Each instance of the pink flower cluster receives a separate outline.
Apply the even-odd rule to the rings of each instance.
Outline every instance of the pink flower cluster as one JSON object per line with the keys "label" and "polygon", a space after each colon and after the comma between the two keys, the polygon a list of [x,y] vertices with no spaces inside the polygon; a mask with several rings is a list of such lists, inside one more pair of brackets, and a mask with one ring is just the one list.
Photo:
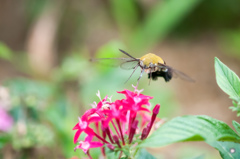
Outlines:
{"label": "pink flower cluster", "polygon": [[[74,150],[81,149],[91,158],[89,151],[90,148],[94,148],[101,147],[101,151],[104,157],[105,155],[105,149],[102,145],[106,145],[109,149],[114,150],[117,146],[120,150],[124,145],[137,144],[132,140],[139,139],[144,140],[148,136],[153,125],[160,108],[159,103],[153,108],[152,115],[150,115],[151,111],[146,106],[150,107],[149,99],[154,98],[152,97],[141,94],[136,88],[134,92],[127,90],[121,91],[117,93],[124,94],[126,98],[121,100],[117,100],[113,102],[107,96],[97,104],[95,103],[96,106],[86,111],[80,119],[79,117],[79,122],[74,126],[73,130],[77,130],[74,137],[74,143],[78,143]],[[83,133],[87,134],[84,141],[79,141],[78,138]],[[93,141],[93,137],[97,137],[98,141]],[[100,98],[100,93],[98,95]]]}
{"label": "pink flower cluster", "polygon": [[9,132],[11,129],[13,125],[13,118],[8,114],[6,110],[4,110],[0,105],[0,131],[7,132]]}

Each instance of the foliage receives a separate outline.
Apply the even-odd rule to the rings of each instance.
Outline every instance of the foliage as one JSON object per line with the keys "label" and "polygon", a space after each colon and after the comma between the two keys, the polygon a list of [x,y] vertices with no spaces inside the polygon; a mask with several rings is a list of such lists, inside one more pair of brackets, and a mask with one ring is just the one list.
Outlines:
{"label": "foliage", "polygon": [[[140,26],[136,31],[133,37],[133,42],[137,45],[133,45],[138,47],[143,46],[148,49],[150,46],[154,45],[157,41],[161,40],[166,37],[167,34],[188,14],[189,14],[192,9],[194,9],[197,4],[201,2],[201,0],[197,0],[193,1],[185,0],[180,1],[176,0],[168,0],[170,1],[159,2],[151,11],[146,17],[145,21]],[[168,12],[171,10],[173,12]],[[145,49],[143,48],[138,48],[141,49]]]}
{"label": "foliage", "polygon": [[233,110],[231,111],[237,111],[237,116],[240,116],[240,80],[238,76],[224,64],[217,58],[215,58],[215,65],[216,77],[217,83],[222,90],[227,94],[229,95],[229,96],[233,101],[233,107],[229,107]]}
{"label": "foliage", "polygon": [[12,56],[12,51],[4,44],[0,42],[0,58],[7,60],[11,60],[11,59],[13,55]]}
{"label": "foliage", "polygon": [[[174,30],[181,32],[177,27],[181,26],[188,31],[194,27],[191,23],[201,27],[206,26],[210,23],[214,26],[223,23],[232,27],[240,26],[232,23],[238,18],[239,8],[238,1],[210,1],[197,0],[193,1],[185,0],[171,0],[148,2],[149,6],[145,5],[145,1],[117,0],[111,0],[107,2],[99,1],[97,8],[107,13],[108,19],[94,19],[102,16],[101,11],[92,13],[88,7],[94,8],[90,1],[82,2],[80,8],[75,1],[62,0],[62,9],[54,8],[56,2],[28,0],[16,3],[20,10],[14,8],[9,16],[5,16],[4,24],[11,24],[12,14],[18,14],[17,19],[18,25],[9,27],[14,32],[5,34],[1,38],[7,42],[0,43],[0,59],[9,61],[24,78],[4,79],[4,86],[9,89],[11,98],[11,106],[7,109],[16,121],[13,130],[8,133],[0,132],[0,149],[9,144],[21,153],[27,148],[46,147],[55,153],[55,157],[59,155],[68,158],[85,154],[73,151],[74,147],[72,140],[73,135],[71,128],[78,117],[93,99],[92,95],[99,89],[105,94],[109,94],[130,85],[131,81],[136,82],[137,77],[133,76],[127,85],[122,85],[130,74],[109,68],[104,68],[88,63],[89,54],[95,53],[97,57],[118,57],[118,48],[129,50],[136,54],[150,50]],[[229,158],[224,155],[232,156],[239,159],[238,153],[230,154],[229,148],[240,146],[232,141],[239,141],[240,129],[239,122],[232,121],[238,135],[225,123],[207,116],[184,116],[172,119],[156,131],[163,135],[159,141],[154,140],[153,144],[160,146],[173,143],[187,141],[204,141],[217,149],[223,158]],[[60,22],[56,28],[59,32],[53,45],[57,44],[58,60],[60,64],[50,73],[48,78],[43,81],[30,71],[26,52],[12,51],[19,47],[24,49],[28,35],[38,18],[48,7],[61,10],[61,14],[55,17],[60,18]],[[240,105],[239,92],[240,88],[239,77],[216,58],[215,60],[216,78],[220,88],[229,95],[233,102],[232,110],[237,112],[240,117]],[[148,94],[155,97],[153,103],[161,102],[160,117],[174,117],[179,108],[173,97],[174,92],[160,82],[161,88],[151,84],[148,88],[146,83],[140,83],[139,87],[144,87]],[[239,42],[239,30],[230,32],[224,38],[224,42],[238,54]],[[100,37],[99,41],[91,40],[92,36],[98,40],[98,32],[104,32],[108,29],[113,37],[117,31],[117,40],[111,40]],[[155,158],[143,148],[139,148],[138,158]],[[147,141],[160,135],[154,134],[139,146],[145,147],[150,144]],[[101,150],[92,152],[94,158],[98,158]],[[232,12],[222,12],[222,7]],[[1,27],[4,33],[8,27]],[[7,34],[11,37],[16,34],[12,39],[6,36]],[[99,25],[95,25],[96,21],[100,21]],[[114,28],[114,35],[110,31]],[[2,10],[4,14],[4,3]],[[18,29],[22,34],[17,33]],[[167,138],[162,139],[166,134]],[[166,131],[171,131],[168,135]],[[12,7],[11,3],[7,4]]]}
{"label": "foliage", "polygon": [[232,123],[238,134],[240,135],[240,124],[238,122],[234,121]]}
{"label": "foliage", "polygon": [[142,148],[142,150],[141,148],[136,156],[136,159],[155,159],[154,155],[153,157],[149,152],[148,153],[146,149]]}
{"label": "foliage", "polygon": [[[125,0],[117,1],[119,0],[113,0],[109,2],[111,2],[112,10],[113,14],[118,25],[121,28],[122,34],[126,40],[131,46],[134,50],[139,51],[144,51],[150,48],[169,34],[172,29],[187,15],[202,1],[200,0],[191,1],[187,0],[182,0],[181,2],[177,0],[160,1],[148,12],[146,14],[143,21],[139,21],[140,17],[136,6],[136,2]],[[129,35],[129,30],[133,30]],[[124,10],[126,15],[121,12]]]}
{"label": "foliage", "polygon": [[204,141],[208,143],[214,141],[228,141],[239,142],[240,144],[240,136],[239,136],[225,123],[210,117],[206,116],[184,116],[180,117],[177,117],[171,120],[163,125],[148,138],[139,145],[141,147],[156,147],[168,145],[172,143],[187,141]]}
{"label": "foliage", "polygon": [[212,147],[216,148],[220,153],[221,157],[224,159],[236,159],[240,158],[240,148],[239,150],[240,145],[239,143],[231,142],[226,142],[218,141],[214,141],[216,142],[209,143]]}

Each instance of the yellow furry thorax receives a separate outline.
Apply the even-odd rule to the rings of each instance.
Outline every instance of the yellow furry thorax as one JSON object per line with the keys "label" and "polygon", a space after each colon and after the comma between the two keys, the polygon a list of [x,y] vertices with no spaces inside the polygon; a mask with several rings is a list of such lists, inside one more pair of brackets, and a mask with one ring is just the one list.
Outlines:
{"label": "yellow furry thorax", "polygon": [[142,61],[144,65],[149,66],[151,62],[153,64],[158,64],[159,63],[164,64],[164,60],[160,57],[152,53],[149,53],[145,55],[140,58],[140,61]]}

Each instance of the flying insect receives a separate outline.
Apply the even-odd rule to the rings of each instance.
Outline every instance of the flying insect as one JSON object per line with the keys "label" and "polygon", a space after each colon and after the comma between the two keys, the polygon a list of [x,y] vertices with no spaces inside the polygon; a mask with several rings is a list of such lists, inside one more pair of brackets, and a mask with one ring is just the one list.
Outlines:
{"label": "flying insect", "polygon": [[128,56],[130,58],[103,58],[95,59],[91,59],[89,60],[95,62],[93,61],[113,60],[117,60],[121,62],[120,65],[121,68],[126,69],[133,69],[133,71],[130,76],[127,80],[126,82],[129,80],[139,66],[141,69],[141,73],[138,79],[138,83],[142,76],[145,71],[148,75],[149,82],[150,84],[151,79],[155,81],[156,80],[160,77],[164,78],[165,81],[168,82],[173,78],[171,77],[178,77],[182,79],[190,82],[194,82],[194,80],[182,72],[175,69],[165,64],[167,63],[160,57],[152,53],[148,53],[145,55],[139,58],[136,58],[132,56],[128,53],[120,49],[119,49],[122,53]]}

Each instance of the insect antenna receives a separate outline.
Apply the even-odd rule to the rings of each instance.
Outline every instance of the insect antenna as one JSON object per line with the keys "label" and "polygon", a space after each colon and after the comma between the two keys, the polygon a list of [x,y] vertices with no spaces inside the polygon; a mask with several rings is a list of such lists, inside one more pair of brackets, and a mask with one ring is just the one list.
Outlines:
{"label": "insect antenna", "polygon": [[132,76],[138,67],[140,65],[136,65],[134,68],[134,69],[130,76],[125,83],[129,82],[128,81]]}
{"label": "insect antenna", "polygon": [[136,58],[135,58],[126,52],[120,49],[118,50],[120,51],[126,55],[138,61],[140,60]]}

